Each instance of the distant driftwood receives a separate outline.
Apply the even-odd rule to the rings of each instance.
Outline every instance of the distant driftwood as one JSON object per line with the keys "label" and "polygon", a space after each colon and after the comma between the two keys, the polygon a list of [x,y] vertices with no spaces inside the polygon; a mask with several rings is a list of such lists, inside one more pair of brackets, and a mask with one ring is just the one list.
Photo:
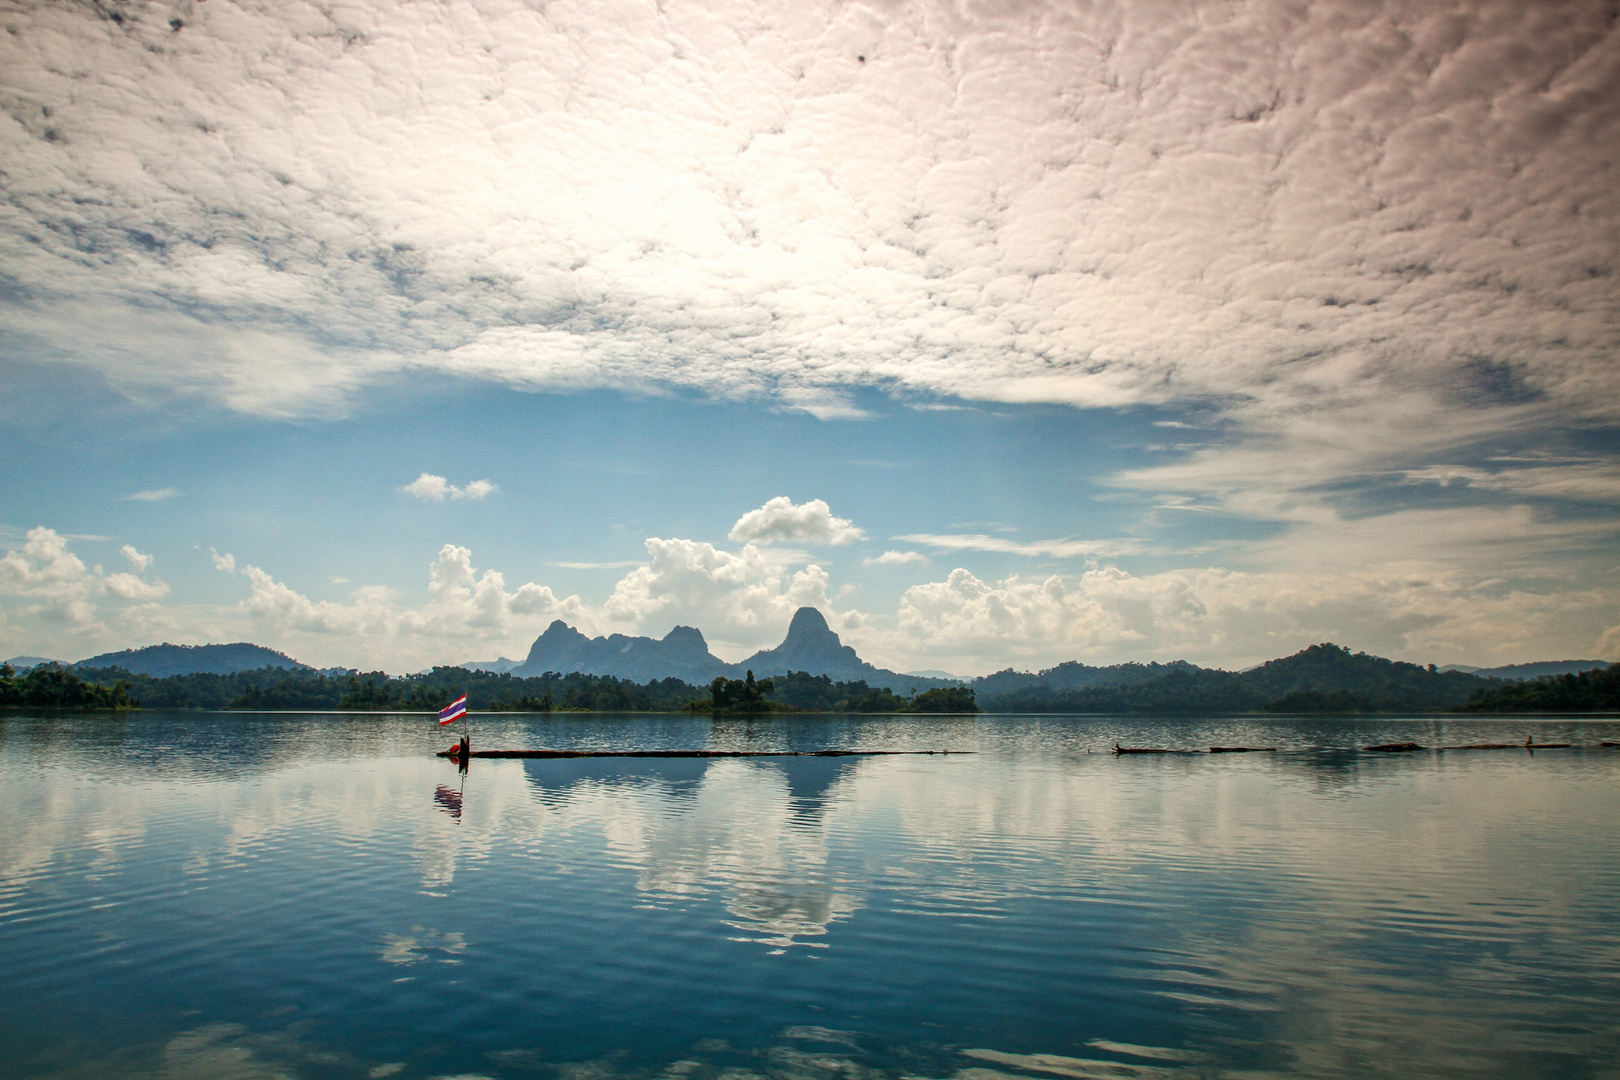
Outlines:
{"label": "distant driftwood", "polygon": [[1210,754],[1221,753],[1264,752],[1275,752],[1276,747],[1258,747],[1236,746],[1232,747],[1218,746],[1212,746],[1208,749]]}
{"label": "distant driftwood", "polygon": [[1366,746],[1363,750],[1381,752],[1409,752],[1426,750],[1427,748],[1413,742],[1401,742]]}

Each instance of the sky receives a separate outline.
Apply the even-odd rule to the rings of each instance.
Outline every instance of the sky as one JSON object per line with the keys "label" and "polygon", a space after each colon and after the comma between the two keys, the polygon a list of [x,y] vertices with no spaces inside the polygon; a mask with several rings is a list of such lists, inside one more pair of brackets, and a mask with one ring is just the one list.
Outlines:
{"label": "sky", "polygon": [[524,654],[554,618],[591,633],[651,634],[693,624],[727,661],[778,643],[795,608],[813,604],[864,658],[891,669],[977,673],[1171,658],[1239,668],[1325,640],[1401,660],[1479,665],[1620,655],[1620,24],[1610,3],[957,2],[140,3],[0,4],[0,467],[0,654],[70,659],[143,644],[254,640],[312,664],[398,671]]}

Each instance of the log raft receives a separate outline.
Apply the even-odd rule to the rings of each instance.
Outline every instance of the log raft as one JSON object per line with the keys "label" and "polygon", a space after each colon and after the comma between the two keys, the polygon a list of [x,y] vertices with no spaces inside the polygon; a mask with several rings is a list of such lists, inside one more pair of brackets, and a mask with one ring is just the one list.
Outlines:
{"label": "log raft", "polygon": [[774,751],[682,750],[606,751],[566,750],[463,750],[459,745],[437,753],[442,758],[459,759],[463,757],[492,759],[653,758],[720,758],[886,756],[972,754],[972,751],[926,750],[852,750]]}

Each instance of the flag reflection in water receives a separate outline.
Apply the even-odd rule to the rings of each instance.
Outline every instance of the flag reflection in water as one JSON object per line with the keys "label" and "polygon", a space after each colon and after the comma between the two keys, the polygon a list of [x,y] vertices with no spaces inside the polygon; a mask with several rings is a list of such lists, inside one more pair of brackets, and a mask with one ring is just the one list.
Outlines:
{"label": "flag reflection in water", "polygon": [[463,793],[459,790],[450,788],[441,784],[437,788],[433,798],[438,807],[459,822],[462,813]]}

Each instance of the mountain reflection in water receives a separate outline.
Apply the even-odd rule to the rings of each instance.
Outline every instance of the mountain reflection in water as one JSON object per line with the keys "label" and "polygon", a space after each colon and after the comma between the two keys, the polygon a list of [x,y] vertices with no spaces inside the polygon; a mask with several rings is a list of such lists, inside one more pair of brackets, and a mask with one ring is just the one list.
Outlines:
{"label": "mountain reflection in water", "polygon": [[[425,717],[142,715],[0,718],[0,779],[9,827],[0,848],[0,972],[19,1007],[0,1019],[0,1077],[558,1077],[812,1080],[1424,1076],[1594,1076],[1619,1070],[1620,940],[1620,750],[1620,724],[1604,721],[1290,719],[910,718],[713,722],[703,718],[476,718],[474,736],[489,745],[571,748],[973,749],[972,757],[477,760],[465,774],[431,755],[443,739]],[[1539,741],[1573,741],[1569,752],[1378,756],[1364,744],[1523,741],[1528,723]],[[1117,740],[1127,745],[1278,745],[1277,754],[1116,757],[1099,752]]]}

